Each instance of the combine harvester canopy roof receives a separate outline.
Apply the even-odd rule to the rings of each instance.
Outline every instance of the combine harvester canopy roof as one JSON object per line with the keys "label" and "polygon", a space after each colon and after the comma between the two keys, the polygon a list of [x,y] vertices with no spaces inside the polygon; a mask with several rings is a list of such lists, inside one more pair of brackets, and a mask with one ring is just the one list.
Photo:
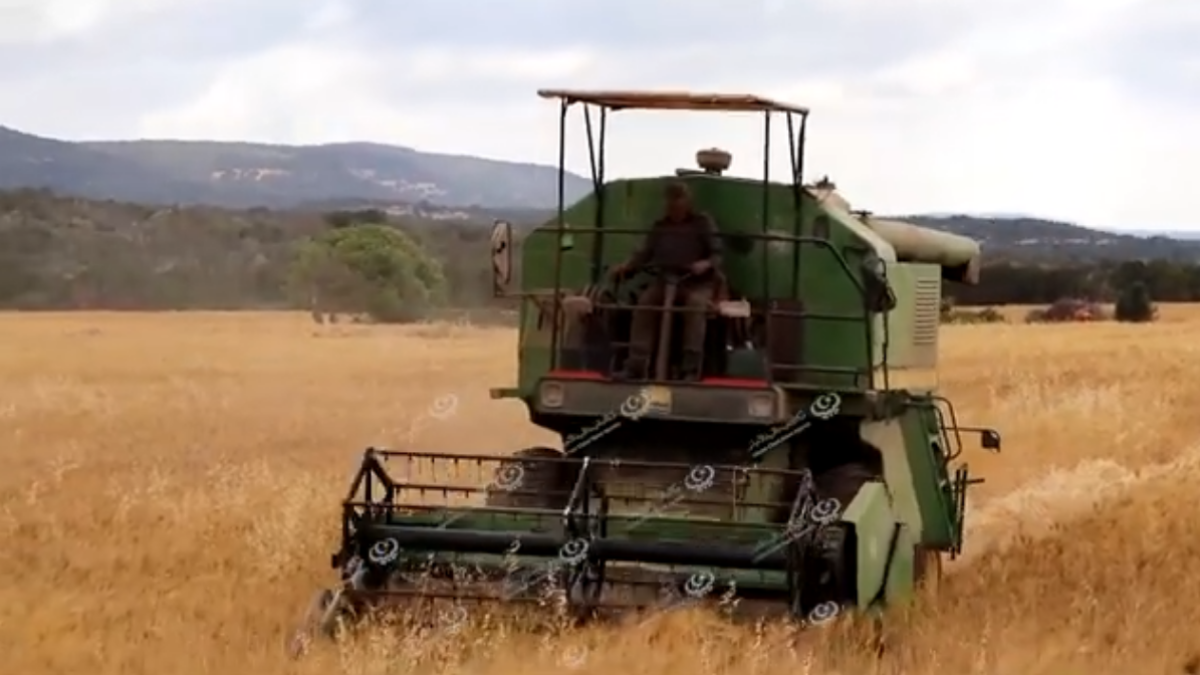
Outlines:
{"label": "combine harvester canopy roof", "polygon": [[616,111],[625,109],[736,112],[785,112],[806,115],[811,111],[804,107],[748,94],[708,93],[681,91],[599,90],[593,91],[562,89],[540,89],[537,94],[542,98],[561,100],[566,105],[581,103],[595,105]]}

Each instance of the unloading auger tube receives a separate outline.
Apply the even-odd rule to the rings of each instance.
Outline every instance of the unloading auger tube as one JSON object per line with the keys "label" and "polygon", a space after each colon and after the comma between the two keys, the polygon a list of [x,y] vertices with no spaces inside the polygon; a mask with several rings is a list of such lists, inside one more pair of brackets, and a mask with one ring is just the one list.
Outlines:
{"label": "unloading auger tube", "polygon": [[936,264],[945,267],[959,267],[965,265],[978,258],[981,252],[980,245],[975,240],[951,233],[933,230],[902,221],[867,217],[866,222],[869,227],[895,248],[897,259],[915,262]]}

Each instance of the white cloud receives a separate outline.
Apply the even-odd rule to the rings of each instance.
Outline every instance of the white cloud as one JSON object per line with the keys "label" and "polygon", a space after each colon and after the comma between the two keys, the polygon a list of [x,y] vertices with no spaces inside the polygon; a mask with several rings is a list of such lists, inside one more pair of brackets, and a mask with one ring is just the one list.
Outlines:
{"label": "white cloud", "polygon": [[109,2],[105,0],[45,0],[39,3],[13,2],[6,0],[0,4],[0,44],[13,44],[36,43],[84,34],[102,21],[109,10]]}
{"label": "white cloud", "polygon": [[260,139],[265,141],[292,142],[308,139],[331,140],[358,140],[365,129],[394,128],[401,134],[406,130],[405,117],[397,109],[374,96],[376,78],[384,76],[378,63],[367,54],[350,51],[333,51],[298,45],[272,50],[223,70],[207,89],[183,106],[145,114],[140,118],[139,126],[144,136],[224,140]]}
{"label": "white cloud", "polygon": [[[859,206],[881,212],[936,211],[1028,212],[1101,226],[1200,227],[1191,209],[1188,171],[1200,155],[1200,94],[1184,73],[1200,56],[1200,44],[1183,56],[1157,51],[1166,43],[1155,34],[1196,20],[1194,3],[1177,0],[1006,0],[989,4],[941,0],[811,0],[793,3],[764,0],[734,6],[713,0],[667,1],[655,5],[581,0],[568,12],[549,0],[527,0],[518,8],[461,0],[456,5],[412,1],[401,10],[352,0],[295,3],[244,0],[249,7],[273,7],[272,26],[291,13],[295,25],[188,85],[186,96],[140,104],[135,90],[155,86],[153,82],[126,83],[126,117],[141,135],[296,142],[371,140],[434,150],[552,163],[556,158],[556,106],[535,97],[536,88],[553,86],[745,90],[813,106],[807,174],[829,173]],[[689,164],[697,147],[719,145],[734,152],[734,173],[756,175],[761,164],[761,123],[743,116],[622,112],[611,117],[609,175],[658,173]],[[99,34],[114,24],[115,3],[79,0],[87,11],[55,19],[53,0],[38,5],[39,36]],[[63,116],[70,103],[38,115],[10,106],[21,120],[79,130]],[[177,4],[208,8],[194,0],[122,0],[121,6],[169,15]],[[570,166],[586,172],[586,146],[579,117],[571,127]],[[773,174],[786,174],[786,140],[779,132]],[[252,21],[231,4],[222,21]],[[1137,56],[1137,73],[1121,72],[1120,64]],[[97,120],[88,135],[107,135]],[[7,15],[10,0],[0,0],[0,17]]]}
{"label": "white cloud", "polygon": [[539,51],[518,49],[498,51],[472,51],[450,48],[417,49],[404,58],[399,76],[416,81],[433,81],[460,78],[486,78],[510,81],[515,83],[536,82],[542,80],[571,77],[583,71],[593,63],[593,56],[585,50],[575,49],[567,50]]}
{"label": "white cloud", "polygon": [[[114,22],[132,16],[168,12],[196,5],[205,0],[0,0],[0,44],[27,44],[51,42],[85,36],[110,25]],[[226,2],[230,0],[210,0],[217,3]]]}
{"label": "white cloud", "polygon": [[883,68],[876,77],[877,82],[898,87],[913,94],[923,96],[934,96],[947,94],[972,85],[978,81],[980,73],[971,55],[957,50],[943,50]]}
{"label": "white cloud", "polygon": [[305,29],[314,32],[342,30],[352,23],[355,18],[353,8],[338,0],[330,0],[317,8],[306,20],[304,24]]}

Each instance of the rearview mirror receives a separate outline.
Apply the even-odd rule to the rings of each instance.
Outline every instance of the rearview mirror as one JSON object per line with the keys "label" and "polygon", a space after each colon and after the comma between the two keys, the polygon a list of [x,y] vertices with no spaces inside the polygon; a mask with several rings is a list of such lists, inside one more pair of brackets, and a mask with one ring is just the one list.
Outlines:
{"label": "rearview mirror", "polygon": [[1001,446],[1002,442],[1000,433],[994,429],[977,427],[949,427],[960,433],[978,433],[981,447],[986,450],[997,453],[1001,452]]}
{"label": "rearview mirror", "polygon": [[502,296],[511,280],[512,270],[512,225],[506,220],[495,220],[491,234],[491,252],[493,272],[493,293],[495,297]]}
{"label": "rearview mirror", "polygon": [[887,267],[885,262],[874,254],[868,254],[864,259],[862,264],[863,268],[864,288],[868,307],[872,312],[885,313],[892,311],[897,306],[897,299],[887,277]]}
{"label": "rearview mirror", "polygon": [[983,449],[996,452],[1001,451],[1001,436],[996,430],[988,429],[981,430],[981,445]]}

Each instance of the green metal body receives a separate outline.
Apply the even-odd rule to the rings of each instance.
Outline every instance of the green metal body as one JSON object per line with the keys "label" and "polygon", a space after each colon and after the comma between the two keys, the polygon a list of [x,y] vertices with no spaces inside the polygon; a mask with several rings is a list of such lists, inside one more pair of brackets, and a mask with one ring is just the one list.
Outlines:
{"label": "green metal body", "polygon": [[[708,174],[680,172],[679,176],[612,181],[564,211],[562,217],[537,228],[522,241],[521,313],[517,387],[494,393],[524,399],[535,423],[561,433],[568,449],[592,427],[601,426],[640,385],[611,382],[582,382],[557,378],[555,348],[562,348],[562,319],[555,321],[553,304],[535,300],[591,284],[597,257],[605,267],[625,260],[643,235],[602,231],[646,227],[661,215],[664,182],[681,180],[689,184],[696,207],[712,216],[726,240],[723,268],[732,286],[750,298],[784,298],[806,316],[794,320],[800,340],[786,346],[782,358],[800,368],[764,393],[703,384],[661,383],[655,389],[671,401],[633,424],[657,426],[653,445],[630,441],[634,434],[609,434],[589,444],[579,455],[704,462],[713,450],[739,443],[749,446],[830,391],[840,395],[839,436],[802,433],[764,454],[755,465],[794,469],[794,453],[836,454],[848,428],[874,454],[883,471],[878,482],[867,483],[840,516],[856,530],[857,602],[862,608],[907,597],[913,590],[914,557],[925,551],[956,553],[962,544],[963,494],[971,482],[964,467],[950,468],[961,447],[948,402],[936,397],[940,295],[943,278],[971,282],[977,271],[979,248],[973,240],[893,221],[881,221],[852,211],[831,189],[793,187]],[[638,537],[699,539],[722,536],[683,516],[683,521],[652,520],[639,526]],[[778,534],[783,525],[772,514],[732,509],[719,517],[746,524],[748,537],[765,528]],[[785,500],[787,487],[775,477],[746,484],[741,499]],[[873,307],[863,300],[873,269],[881,269],[894,301]],[[752,396],[773,396],[773,415],[754,419],[745,413]],[[764,220],[768,234],[800,237],[801,241],[752,239],[763,231]],[[551,385],[562,403],[544,406],[543,393]],[[765,577],[742,575],[743,584]],[[714,441],[715,427],[721,427],[722,441]],[[601,198],[604,215],[596,219]]]}

